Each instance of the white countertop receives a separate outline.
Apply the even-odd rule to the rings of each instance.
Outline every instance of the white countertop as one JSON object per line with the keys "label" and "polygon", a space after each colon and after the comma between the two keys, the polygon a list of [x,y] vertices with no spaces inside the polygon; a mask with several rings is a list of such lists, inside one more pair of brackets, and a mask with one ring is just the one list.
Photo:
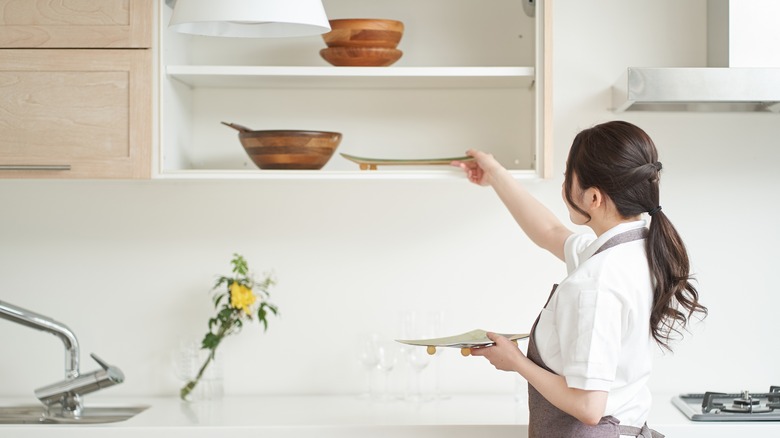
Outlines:
{"label": "white countertop", "polygon": [[[473,438],[479,436],[518,438],[526,436],[528,417],[526,404],[516,402],[511,395],[454,395],[445,399],[415,403],[407,401],[371,401],[345,395],[341,396],[261,396],[227,397],[218,402],[181,403],[177,398],[123,398],[121,405],[150,405],[147,410],[124,422],[87,425],[0,425],[0,436],[17,438],[72,437],[84,438],[97,437],[190,438],[211,437],[229,432],[231,438],[256,437],[270,438],[307,437],[421,437]],[[650,425],[670,438],[721,437],[748,436],[755,438],[780,436],[780,422],[691,422],[670,403],[671,395],[657,395]],[[0,399],[0,405],[31,404],[31,400]],[[115,400],[87,400],[87,405],[120,405]]]}

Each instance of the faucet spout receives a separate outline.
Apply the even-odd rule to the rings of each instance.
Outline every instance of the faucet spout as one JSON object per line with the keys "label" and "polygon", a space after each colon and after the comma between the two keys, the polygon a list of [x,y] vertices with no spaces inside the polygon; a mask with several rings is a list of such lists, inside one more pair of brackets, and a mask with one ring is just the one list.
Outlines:
{"label": "faucet spout", "polygon": [[82,375],[74,379],[67,379],[35,390],[35,394],[47,407],[58,406],[65,415],[80,416],[82,407],[82,396],[95,391],[122,383],[125,377],[118,367],[108,364],[93,353],[91,356],[100,364],[101,369]]}
{"label": "faucet spout", "polygon": [[54,334],[63,342],[65,349],[65,379],[73,379],[79,376],[79,346],[78,341],[74,333],[64,324],[52,319],[29,310],[24,309],[6,302],[0,301],[0,317],[25,326]]}

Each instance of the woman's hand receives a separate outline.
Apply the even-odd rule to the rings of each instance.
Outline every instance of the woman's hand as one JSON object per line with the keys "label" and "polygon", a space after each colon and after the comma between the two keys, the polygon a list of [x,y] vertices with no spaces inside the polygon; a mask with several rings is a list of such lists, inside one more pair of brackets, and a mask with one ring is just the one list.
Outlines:
{"label": "woman's hand", "polygon": [[500,335],[488,331],[487,335],[489,339],[494,342],[493,346],[487,347],[475,348],[471,349],[472,356],[484,356],[497,370],[519,372],[521,361],[528,360],[519,348],[516,343]]}
{"label": "woman's hand", "polygon": [[493,176],[495,172],[502,170],[503,168],[491,154],[475,150],[468,150],[466,154],[475,159],[472,161],[453,161],[451,164],[464,170],[468,179],[473,183],[483,186],[492,185],[494,180]]}

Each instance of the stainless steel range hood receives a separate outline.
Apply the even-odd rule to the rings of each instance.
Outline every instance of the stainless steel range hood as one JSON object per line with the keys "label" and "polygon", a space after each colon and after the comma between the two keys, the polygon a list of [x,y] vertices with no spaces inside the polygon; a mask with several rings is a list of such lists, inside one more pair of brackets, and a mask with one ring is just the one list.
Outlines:
{"label": "stainless steel range hood", "polygon": [[615,111],[712,111],[733,112],[768,111],[780,113],[780,69],[770,68],[629,68],[613,89],[613,103]]}
{"label": "stainless steel range hood", "polygon": [[708,0],[708,67],[690,68],[628,68],[613,88],[613,107],[615,111],[717,111],[746,112],[767,111],[780,113],[780,37],[780,3],[776,0]]}

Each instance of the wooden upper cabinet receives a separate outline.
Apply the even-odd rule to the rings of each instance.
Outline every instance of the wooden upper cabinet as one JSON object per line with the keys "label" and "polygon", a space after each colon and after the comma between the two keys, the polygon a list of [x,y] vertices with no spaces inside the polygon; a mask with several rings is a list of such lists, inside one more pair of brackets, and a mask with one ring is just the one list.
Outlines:
{"label": "wooden upper cabinet", "polygon": [[145,179],[150,177],[152,127],[151,50],[104,49],[100,50],[81,49],[63,50],[35,49],[0,50],[0,178],[100,178]]}
{"label": "wooden upper cabinet", "polygon": [[0,178],[97,178],[148,179],[151,174],[153,66],[152,60],[153,0],[0,0]]}
{"label": "wooden upper cabinet", "polygon": [[0,47],[5,48],[150,48],[152,37],[152,0],[0,0]]}

